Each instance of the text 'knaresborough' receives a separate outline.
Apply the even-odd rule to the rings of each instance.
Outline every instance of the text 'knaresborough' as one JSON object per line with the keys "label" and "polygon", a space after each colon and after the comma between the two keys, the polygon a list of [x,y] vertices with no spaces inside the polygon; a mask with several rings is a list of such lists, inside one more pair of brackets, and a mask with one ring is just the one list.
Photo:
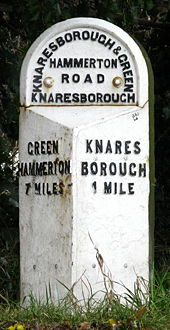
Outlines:
{"label": "text 'knaresborough'", "polygon": [[120,93],[122,94],[116,93],[104,93],[106,94],[98,93],[88,93],[90,94],[82,93],[49,93],[51,94],[39,92],[41,93],[32,93],[32,97],[31,102],[36,103],[60,103],[58,104],[67,103],[77,103],[86,104],[87,102],[92,104],[95,103],[99,104],[106,103],[108,104],[113,103],[134,103],[136,102],[135,93]]}

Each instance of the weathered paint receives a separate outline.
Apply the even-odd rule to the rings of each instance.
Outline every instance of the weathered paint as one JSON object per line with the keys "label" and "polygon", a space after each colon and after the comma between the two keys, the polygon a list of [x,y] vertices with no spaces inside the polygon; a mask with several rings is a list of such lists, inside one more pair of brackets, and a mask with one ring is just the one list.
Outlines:
{"label": "weathered paint", "polygon": [[[137,275],[149,280],[149,258],[152,227],[149,223],[149,207],[151,191],[151,182],[149,176],[151,171],[150,156],[148,85],[148,73],[145,60],[140,49],[130,36],[113,24],[92,18],[76,18],[55,25],[43,33],[32,45],[24,61],[21,73],[21,103],[23,107],[20,114],[20,164],[34,162],[42,165],[42,175],[30,175],[24,171],[20,173],[20,231],[21,253],[21,299],[30,293],[41,299],[46,300],[46,291],[54,301],[66,294],[65,285],[69,288],[75,283],[75,293],[81,300],[83,291],[86,297],[90,294],[90,286],[94,292],[108,289],[112,279],[113,288],[118,293],[124,293],[124,287],[114,282],[122,283],[132,291]],[[116,59],[117,55],[124,54],[128,57],[133,74],[133,91],[135,95],[135,102],[106,102],[107,98],[102,104],[94,102],[67,102],[71,96],[67,96],[63,102],[35,102],[37,95],[31,103],[31,92],[33,88],[33,77],[38,60],[46,48],[45,54],[49,56],[49,44],[58,38],[64,38],[65,35],[72,36],[74,31],[95,31],[106,36],[106,40],[115,40],[115,47],[121,47],[121,53],[116,55],[106,46],[98,42],[77,39],[73,42],[67,42],[57,49],[44,64],[41,89],[43,93],[62,94],[83,93],[87,95],[97,93],[122,95],[125,83],[118,88],[114,86],[113,79],[119,77],[125,82],[121,64],[113,69],[104,68],[100,70],[95,68],[49,68],[49,59],[59,58]],[[84,83],[81,78],[79,83],[61,83],[61,73],[71,76],[79,74],[80,78],[90,74],[94,82]],[[54,173],[55,161],[58,167],[60,160],[62,169],[65,161],[70,163],[70,171]],[[102,83],[96,83],[95,78],[98,73],[106,78]],[[121,168],[127,167],[127,174],[119,173]],[[53,142],[49,141],[55,141],[56,149],[49,149]],[[60,192],[56,193],[56,181]],[[35,184],[41,191],[35,191]],[[28,151],[28,143],[30,147],[30,155]],[[44,78],[48,84],[44,83]]]}

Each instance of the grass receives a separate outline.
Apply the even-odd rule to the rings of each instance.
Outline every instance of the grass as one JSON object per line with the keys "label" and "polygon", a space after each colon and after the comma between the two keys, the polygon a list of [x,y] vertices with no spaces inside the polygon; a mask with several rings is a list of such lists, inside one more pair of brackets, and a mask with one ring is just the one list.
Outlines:
{"label": "grass", "polygon": [[150,294],[150,300],[145,293],[148,289],[148,285],[142,278],[138,278],[134,288],[134,293],[128,290],[123,305],[121,299],[113,294],[107,292],[103,300],[97,301],[94,295],[87,301],[82,304],[78,301],[70,290],[65,299],[59,301],[57,306],[49,302],[45,304],[41,304],[32,297],[30,297],[30,306],[25,308],[17,304],[11,303],[4,299],[4,304],[1,304],[0,311],[0,329],[7,329],[15,324],[21,324],[12,328],[9,330],[38,329],[55,329],[59,330],[74,329],[86,330],[93,329],[95,330],[100,329],[139,329],[143,330],[155,329],[170,330],[170,272],[168,271],[161,275],[155,274],[154,281]]}

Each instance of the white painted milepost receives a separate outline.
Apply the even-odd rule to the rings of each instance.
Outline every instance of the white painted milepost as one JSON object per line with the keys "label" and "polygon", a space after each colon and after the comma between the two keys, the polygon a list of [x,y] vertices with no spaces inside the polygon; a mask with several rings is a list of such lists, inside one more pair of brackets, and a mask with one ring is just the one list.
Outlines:
{"label": "white painted milepost", "polygon": [[20,183],[20,232],[21,300],[31,294],[44,302],[49,296],[55,303],[67,293],[66,287],[71,288],[75,283],[74,292],[79,299],[91,295],[91,289],[101,297],[104,291],[112,289],[119,294],[124,294],[125,286],[132,291],[138,275],[149,281],[152,256],[153,213],[152,209],[153,161],[152,135],[148,71],[145,59],[139,47],[129,35],[113,24],[95,18],[75,18],[56,24],[44,32],[33,44],[26,55],[21,72],[20,90],[21,97],[20,120],[20,161],[18,167],[18,172]]}

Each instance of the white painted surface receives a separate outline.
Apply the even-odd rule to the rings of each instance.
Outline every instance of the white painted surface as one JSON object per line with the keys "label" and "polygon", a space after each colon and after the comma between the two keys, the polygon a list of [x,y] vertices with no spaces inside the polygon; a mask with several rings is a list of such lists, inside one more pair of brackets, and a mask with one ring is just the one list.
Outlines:
{"label": "white painted surface", "polygon": [[[148,154],[149,156],[147,104],[144,109],[130,107],[119,115],[115,109],[110,110],[109,116],[105,114],[105,109],[98,107],[95,114],[88,108],[72,109],[72,115],[74,119],[67,128],[69,108],[57,109],[50,115],[50,119],[45,118],[44,108],[32,108],[21,112],[21,118],[22,124],[20,134],[20,162],[41,161],[54,161],[56,155],[45,156],[43,155],[28,157],[27,152],[28,141],[53,140],[65,137],[60,146],[60,152],[57,156],[61,159],[72,159],[72,188],[67,186],[69,193],[64,196],[51,196],[35,195],[33,188],[30,188],[29,195],[25,194],[25,183],[44,182],[52,183],[60,179],[66,182],[66,175],[40,177],[20,176],[20,201],[21,257],[22,297],[31,291],[38,296],[45,297],[45,288],[49,282],[52,289],[52,298],[56,299],[65,293],[64,288],[57,283],[58,279],[69,287],[79,279],[87,277],[92,287],[94,292],[104,289],[103,284],[103,278],[96,257],[95,247],[97,247],[112,275],[112,280],[121,283],[132,289],[137,274],[148,280],[149,234],[148,223],[149,173]],[[98,174],[81,176],[81,164],[84,160],[89,163],[114,162],[117,167],[119,163],[146,163],[146,177],[132,176],[127,175],[122,178],[119,174],[102,176]],[[103,188],[104,182],[123,182],[124,188],[127,192],[127,183],[133,182],[135,195],[103,194]],[[116,140],[125,141],[133,141],[130,148],[132,152],[134,141],[140,141],[141,154],[114,154],[114,148]],[[86,139],[93,140],[92,146],[94,150],[94,139],[103,140],[104,150],[108,139],[112,143],[113,153],[86,153]],[[76,294],[81,297],[82,284],[81,279],[75,287]],[[121,286],[114,284],[114,288],[120,293],[125,292]],[[80,124],[79,113],[86,118],[85,125]],[[97,184],[97,193],[95,193],[92,184],[95,180]],[[137,110],[138,120],[134,120],[133,116]]]}
{"label": "white painted surface", "polygon": [[[108,105],[113,104],[128,104],[129,102],[121,102],[121,99],[117,102],[108,102],[97,100],[97,95],[94,102],[84,102],[73,101],[73,93],[80,94],[84,93],[88,95],[92,93],[113,94],[124,94],[125,83],[119,89],[112,86],[112,79],[118,76],[124,80],[128,78],[133,78],[133,90],[136,95],[135,102],[130,101],[131,104],[135,103],[142,107],[148,99],[148,88],[147,69],[146,64],[140,49],[130,36],[120,28],[108,22],[102,20],[91,18],[75,18],[57,24],[46,30],[33,44],[27,54],[23,63],[21,74],[20,88],[21,92],[21,105],[28,106],[32,104],[36,105],[41,104],[38,94],[34,93],[35,99],[32,100],[32,91],[38,87],[43,93],[47,93],[45,104],[70,105],[69,103],[76,105],[83,105],[90,104],[95,105],[104,104]],[[87,68],[50,68],[50,61],[58,60],[64,58],[82,59],[87,59]],[[103,67],[103,62],[101,62],[101,68],[99,68],[99,60],[107,60],[117,60],[117,68],[110,69]],[[54,78],[54,85],[49,89],[43,85],[43,80],[48,77]],[[90,37],[92,33],[99,35],[94,42],[91,38],[83,39],[83,33],[89,33]],[[65,83],[61,83],[61,73],[69,74],[69,84]],[[102,74],[106,77],[104,83],[96,84],[97,74]],[[73,82],[71,78],[73,74],[80,74],[81,78],[78,84]],[[89,73],[93,82],[92,84],[83,82]],[[96,68],[89,67],[90,59],[95,59]],[[58,98],[56,103],[55,98],[57,93],[62,94],[62,104]],[[40,79],[39,83],[33,84],[34,76],[38,76]],[[129,69],[122,65],[125,61],[130,63]],[[71,94],[65,102],[63,95],[67,93]],[[132,75],[128,73],[124,78],[124,72],[132,70]],[[44,61],[42,65],[37,63],[41,57]],[[70,42],[66,42],[66,35],[71,37]],[[74,33],[78,31],[80,35],[74,38]],[[53,48],[56,47],[58,48],[54,51],[50,49],[51,42]],[[35,70],[42,68],[42,75]],[[109,49],[112,42],[115,42],[114,46]],[[49,58],[43,55],[44,50]],[[60,42],[57,42],[57,38],[61,38]],[[122,98],[126,101],[126,96]],[[63,45],[59,45],[63,42]]]}
{"label": "white painted surface", "polygon": [[[21,299],[30,293],[41,299],[46,300],[46,290],[54,302],[65,295],[66,291],[59,281],[70,288],[76,281],[75,294],[82,300],[82,289],[86,297],[90,294],[87,288],[92,287],[93,292],[105,290],[102,272],[106,275],[105,279],[111,278],[114,282],[122,283],[132,291],[137,275],[142,276],[148,281],[149,275],[149,217],[148,213],[150,188],[149,177],[149,118],[148,95],[148,81],[146,64],[139,48],[127,34],[119,28],[107,22],[90,18],[76,18],[55,25],[43,33],[35,42],[30,49],[23,64],[21,75],[21,104],[28,108],[21,107],[20,122],[20,164],[39,162],[49,171],[49,175],[32,175],[22,172],[20,178],[20,231],[21,253]],[[31,102],[32,78],[36,65],[37,60],[41,55],[42,51],[55,39],[76,30],[81,32],[95,30],[109,38],[114,38],[117,45],[121,45],[121,51],[128,56],[133,73],[134,82],[133,91],[136,96],[135,104],[113,103],[101,105],[87,102],[81,104],[48,102]],[[120,66],[115,70],[105,69],[100,70],[87,68],[81,69],[49,69],[48,61],[44,67],[42,80],[46,77],[52,77],[56,83],[46,93],[83,93],[87,94],[96,92],[112,94],[115,88],[111,82],[116,75],[123,77]],[[77,40],[73,43],[67,43],[56,51],[55,58],[104,58],[111,59],[110,50],[98,43],[92,45],[92,41]],[[63,71],[70,75],[78,71],[81,77],[88,73],[94,77],[98,72],[108,78],[103,84],[90,83],[90,87],[80,82],[75,88],[75,84],[62,85],[59,79]],[[51,174],[48,163],[58,161],[70,161],[70,173],[61,173]],[[46,188],[50,189],[54,183],[64,184],[61,194],[38,194],[35,190],[35,184],[40,184],[41,189]],[[48,141],[58,141],[58,153],[52,151],[48,154],[44,151]],[[131,163],[132,174],[120,175],[118,170],[119,164],[128,167]],[[96,258],[96,252],[100,253],[104,261],[102,271]],[[112,193],[104,193],[105,182],[111,182]],[[113,287],[116,292],[121,294],[125,291],[123,287],[115,283]],[[103,150],[96,152],[95,147],[96,140],[103,143]],[[122,183],[123,194],[114,192],[115,182],[119,188]],[[90,167],[91,163],[99,169],[97,174],[91,174]],[[143,166],[145,170],[139,175],[139,166]],[[115,92],[122,95],[122,86]],[[89,174],[83,176],[87,165]],[[28,154],[28,145],[34,154]],[[115,149],[115,145],[122,144],[121,148]],[[37,143],[40,154],[34,148]],[[91,141],[87,150],[87,140]],[[129,183],[131,195],[128,193]],[[117,173],[112,173],[116,167]],[[30,182],[30,189],[26,190]],[[42,87],[43,93],[46,87]],[[111,166],[111,174],[108,167]]]}
{"label": "white painted surface", "polygon": [[[23,298],[31,293],[39,299],[46,299],[46,292],[53,300],[58,298],[64,290],[64,287],[59,286],[57,280],[58,279],[70,288],[71,282],[71,248],[72,240],[71,235],[72,213],[72,203],[71,188],[69,185],[71,181],[71,175],[67,175],[57,174],[59,175],[34,176],[26,175],[20,177],[20,192],[19,196],[20,214],[20,241],[21,257],[20,261],[21,267],[21,297],[23,301]],[[20,162],[26,163],[55,161],[59,156],[61,161],[70,159],[72,147],[70,143],[72,135],[72,131],[41,116],[30,110],[22,110],[20,116],[21,125],[20,126]],[[29,141],[48,141],[60,140],[60,153],[48,155],[35,155],[29,156],[27,150]],[[63,196],[42,194],[42,183],[49,184],[49,190],[52,190],[52,184],[62,182],[65,184],[64,192]],[[35,194],[35,184],[41,184],[41,189],[40,194]],[[28,182],[31,185],[27,195],[26,192]]]}

